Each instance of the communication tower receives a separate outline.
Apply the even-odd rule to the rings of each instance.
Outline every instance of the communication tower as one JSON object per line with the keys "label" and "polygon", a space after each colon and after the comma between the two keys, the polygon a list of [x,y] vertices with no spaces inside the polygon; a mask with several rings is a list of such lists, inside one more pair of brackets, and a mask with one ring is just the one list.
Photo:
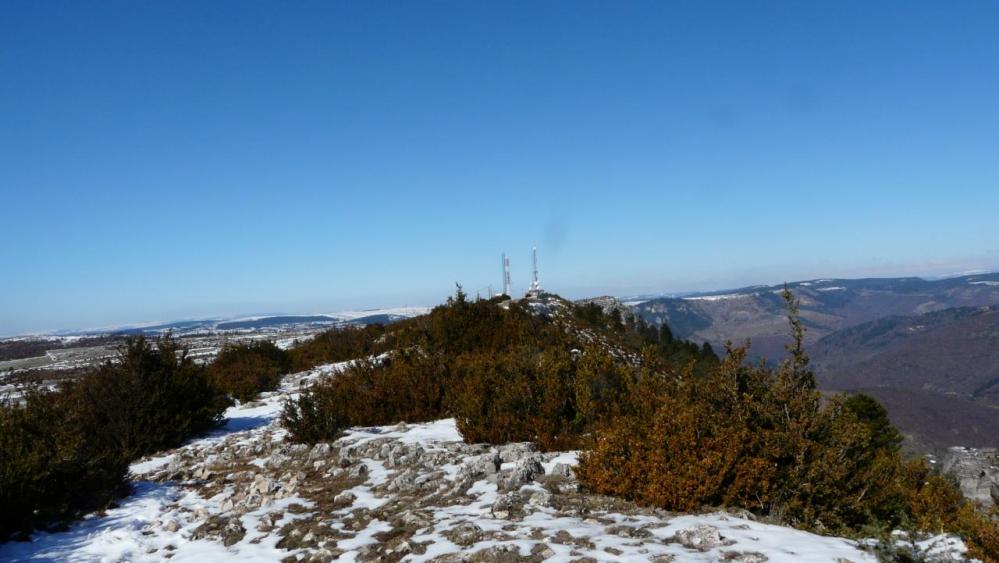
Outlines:
{"label": "communication tower", "polygon": [[510,269],[509,258],[503,252],[502,256],[503,276],[503,293],[508,296],[510,296],[511,292]]}
{"label": "communication tower", "polygon": [[532,250],[533,274],[533,279],[528,294],[529,296],[536,297],[540,296],[542,291],[539,280],[538,268],[537,249],[535,246]]}

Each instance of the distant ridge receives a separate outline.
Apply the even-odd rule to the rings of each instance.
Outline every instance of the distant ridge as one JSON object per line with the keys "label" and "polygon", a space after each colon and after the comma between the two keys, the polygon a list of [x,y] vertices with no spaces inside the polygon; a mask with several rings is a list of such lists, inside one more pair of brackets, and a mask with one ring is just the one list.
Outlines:
{"label": "distant ridge", "polygon": [[[916,277],[845,279],[816,279],[791,282],[787,285],[801,301],[801,315],[808,328],[807,338],[809,343],[838,330],[891,315],[909,316],[953,307],[999,305],[999,273],[987,273],[932,280]],[[736,289],[694,293],[679,297],[661,297],[642,301],[635,298],[627,299],[638,315],[653,324],[667,323],[677,336],[697,341],[707,341],[718,349],[727,340],[738,342],[751,338],[753,354],[773,359],[783,356],[787,333],[784,302],[780,295],[784,285],[753,286]]]}
{"label": "distant ridge", "polygon": [[[875,396],[885,404],[894,423],[908,435],[912,447],[921,451],[943,451],[947,446],[999,447],[999,273],[979,273],[940,279],[917,278],[817,279],[788,283],[788,287],[801,301],[800,315],[806,326],[806,342],[821,389],[864,393]],[[726,340],[739,344],[750,340],[752,355],[773,361],[782,358],[789,335],[781,285],[750,287],[633,302],[633,310],[651,324],[667,323],[676,336],[696,341],[708,341],[719,351]]]}
{"label": "distant ridge", "polygon": [[61,330],[43,334],[11,336],[0,340],[23,339],[40,339],[63,340],[114,334],[137,335],[159,335],[169,332],[177,336],[204,334],[219,332],[263,330],[289,330],[348,324],[362,324],[389,323],[423,314],[429,311],[428,307],[412,307],[402,307],[338,312],[327,314],[294,315],[282,314],[184,320],[134,325],[125,325],[78,330]]}

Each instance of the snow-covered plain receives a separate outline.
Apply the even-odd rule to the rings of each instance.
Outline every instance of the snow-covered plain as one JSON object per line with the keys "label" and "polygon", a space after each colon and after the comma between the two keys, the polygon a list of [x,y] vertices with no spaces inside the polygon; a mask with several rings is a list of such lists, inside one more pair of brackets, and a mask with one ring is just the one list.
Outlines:
{"label": "snow-covered plain", "polygon": [[[254,403],[230,408],[225,426],[178,449],[133,463],[134,492],[106,513],[92,515],[59,533],[37,533],[30,542],[0,544],[0,561],[222,561],[341,560],[459,561],[474,554],[480,561],[525,560],[567,561],[585,558],[601,561],[768,561],[777,562],[876,561],[857,541],[821,536],[724,512],[682,516],[580,492],[571,473],[579,452],[536,453],[529,443],[495,447],[464,444],[453,419],[417,424],[351,429],[337,442],[310,447],[288,445],[277,421],[283,402],[320,377],[335,375],[345,364],[333,364],[286,377],[280,389]],[[214,518],[242,532],[225,541],[202,531]],[[284,481],[297,470],[303,484],[298,488],[259,485],[284,472]],[[940,552],[958,558],[964,549],[957,540],[940,548]],[[217,472],[223,460],[240,467],[242,476]],[[321,493],[346,478],[332,503]],[[324,526],[332,540],[308,539],[319,531]],[[234,491],[253,489],[234,506]],[[163,475],[184,475],[171,481]]]}

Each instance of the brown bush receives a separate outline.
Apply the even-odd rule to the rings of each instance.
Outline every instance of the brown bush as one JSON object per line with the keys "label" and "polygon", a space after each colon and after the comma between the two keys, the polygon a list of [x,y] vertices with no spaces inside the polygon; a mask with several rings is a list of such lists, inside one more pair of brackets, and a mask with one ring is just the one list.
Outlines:
{"label": "brown bush", "polygon": [[823,406],[801,345],[803,332],[792,313],[792,327],[795,338],[789,359],[776,370],[745,363],[746,349],[730,349],[727,356],[704,375],[696,376],[691,366],[679,374],[647,373],[634,392],[619,397],[621,414],[610,418],[610,423],[598,430],[593,448],[582,456],[578,474],[583,484],[596,491],[624,496],[646,504],[687,511],[706,505],[735,505],[805,526],[838,529],[856,529],[888,516],[883,507],[891,504],[888,492],[895,453],[891,446],[872,447],[872,429],[838,398]]}
{"label": "brown bush", "polygon": [[900,474],[900,489],[904,497],[906,513],[913,528],[934,533],[950,532],[959,534],[969,546],[969,556],[988,562],[999,562],[999,506],[988,510],[980,509],[963,497],[954,481],[937,473],[920,460],[913,460],[904,465]]}
{"label": "brown bush", "polygon": [[[326,421],[365,425],[457,416],[460,429],[468,440],[500,443],[512,440],[534,440],[543,448],[580,447],[593,428],[615,415],[637,379],[637,372],[610,354],[604,346],[589,343],[592,337],[638,355],[644,345],[658,364],[670,364],[668,356],[689,345],[696,352],[699,348],[689,343],[673,339],[668,330],[652,329],[642,322],[625,324],[591,307],[567,307],[567,322],[556,322],[533,313],[526,304],[495,299],[469,301],[460,289],[455,296],[426,315],[381,328],[338,328],[290,351],[299,370],[317,363],[367,357],[388,350],[396,350],[386,362],[360,362],[303,395],[299,405],[288,405],[285,421],[297,436],[332,438],[340,428]],[[325,417],[319,410],[336,407],[338,413]],[[694,365],[697,361],[684,355],[684,364]],[[580,339],[580,328],[588,333],[587,339]],[[313,422],[321,428],[306,429]]]}
{"label": "brown bush", "polygon": [[456,416],[458,427],[466,441],[500,444],[517,441],[534,441],[543,449],[573,448],[579,445],[575,399],[573,392],[576,366],[570,354],[561,350],[534,351],[531,347],[522,347],[499,354],[464,354],[454,364],[454,387],[448,392],[450,411]]}
{"label": "brown bush", "polygon": [[305,371],[322,364],[346,361],[378,354],[389,349],[381,338],[386,331],[383,325],[375,324],[359,327],[350,325],[329,329],[317,335],[313,338],[296,346],[289,351],[293,371]]}
{"label": "brown bush", "polygon": [[[381,345],[396,349],[384,362],[361,361],[303,394],[299,401],[287,404],[283,419],[295,441],[334,440],[346,426],[413,422],[454,416],[466,441],[498,443],[532,440],[544,449],[587,448],[576,471],[582,483],[592,490],[674,510],[694,510],[706,505],[739,506],[801,527],[852,534],[873,528],[890,529],[912,519],[923,530],[961,533],[975,552],[994,558],[996,527],[962,499],[953,484],[903,466],[898,447],[900,437],[877,402],[865,397],[838,397],[822,400],[802,346],[804,330],[791,303],[792,342],[788,359],[776,369],[746,363],[746,349],[730,349],[724,359],[672,339],[669,333],[635,324],[607,322],[590,307],[578,313],[589,336],[582,342],[573,327],[539,318],[512,302],[507,310],[490,301],[469,302],[460,294],[428,315],[395,325],[380,337]],[[605,346],[599,341],[643,358],[639,368],[626,363]]]}
{"label": "brown bush", "polygon": [[289,354],[267,340],[250,344],[225,346],[214,360],[207,368],[207,374],[214,385],[232,397],[244,402],[255,399],[260,392],[276,390],[282,375],[292,370],[292,362]]}
{"label": "brown bush", "polygon": [[745,364],[745,349],[730,349],[727,357],[702,377],[690,371],[676,375],[646,373],[620,407],[620,413],[597,431],[593,447],[583,454],[576,474],[589,489],[669,509],[688,511],[705,506],[734,505],[801,527],[849,534],[872,529],[890,530],[907,523],[924,532],[960,534],[979,558],[996,559],[999,526],[963,498],[954,484],[930,470],[919,460],[903,465],[899,451],[900,435],[888,422],[885,410],[868,397],[832,397],[823,404],[801,345],[803,331],[792,310],[792,331],[795,336],[789,359],[776,370]]}

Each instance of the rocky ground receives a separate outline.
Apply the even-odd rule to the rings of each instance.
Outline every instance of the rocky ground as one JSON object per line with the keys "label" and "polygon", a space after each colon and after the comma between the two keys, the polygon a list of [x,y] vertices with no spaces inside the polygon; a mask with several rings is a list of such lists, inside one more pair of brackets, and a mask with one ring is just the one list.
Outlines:
{"label": "rocky ground", "polygon": [[964,496],[988,506],[992,506],[999,503],[999,451],[994,448],[985,448],[979,449],[959,447],[952,447],[944,459],[942,470],[953,475],[957,480]]}
{"label": "rocky ground", "polygon": [[[874,561],[875,557],[854,540],[822,536],[755,521],[750,515],[719,512],[696,515],[678,515],[580,491],[572,473],[576,452],[540,453],[529,443],[493,446],[464,444],[452,420],[374,428],[354,428],[337,441],[310,446],[287,443],[276,418],[284,399],[294,397],[299,386],[340,368],[335,365],[288,377],[281,389],[256,403],[231,408],[226,427],[209,436],[134,465],[135,493],[105,514],[92,516],[64,533],[37,534],[33,542],[0,546],[1,560],[206,561],[231,559],[273,561],[656,561]],[[959,558],[964,547],[954,538],[940,538],[930,543],[940,559]]]}

